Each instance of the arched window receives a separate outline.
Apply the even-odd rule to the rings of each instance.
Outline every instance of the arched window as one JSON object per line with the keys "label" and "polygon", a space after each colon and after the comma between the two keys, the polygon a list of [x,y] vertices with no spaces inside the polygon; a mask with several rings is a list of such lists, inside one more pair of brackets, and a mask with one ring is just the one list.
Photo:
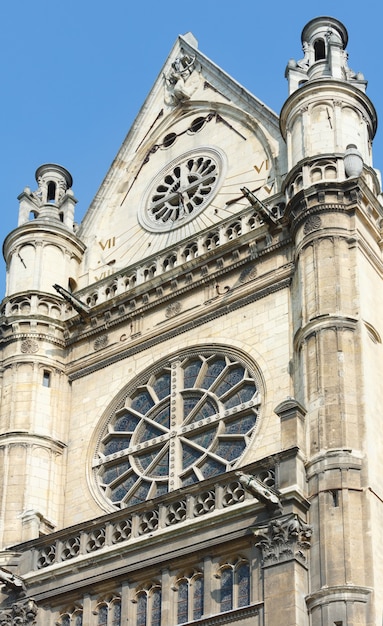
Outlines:
{"label": "arched window", "polygon": [[231,566],[226,567],[222,570],[221,577],[220,600],[220,608],[221,612],[227,611],[233,609],[233,570]]}
{"label": "arched window", "polygon": [[237,568],[235,573],[236,577],[237,606],[240,607],[249,605],[250,601],[250,571],[248,563],[241,563]]}
{"label": "arched window", "polygon": [[161,626],[161,587],[157,584],[153,584],[140,589],[137,593],[135,602],[137,607],[136,612],[136,626]]}
{"label": "arched window", "polygon": [[183,256],[185,261],[188,261],[194,258],[198,258],[198,244],[193,242],[186,247],[183,252]]}
{"label": "arched window", "polygon": [[189,621],[188,616],[189,592],[189,583],[186,579],[179,582],[178,587],[177,613],[177,623],[182,624]]}
{"label": "arched window", "polygon": [[250,570],[249,565],[243,558],[238,560],[225,563],[221,566],[219,577],[221,581],[220,590],[220,610],[223,612],[249,605],[250,601]]}
{"label": "arched window", "polygon": [[120,626],[121,622],[121,601],[118,599],[112,602],[110,606],[109,611],[111,615],[111,620],[109,626]]}
{"label": "arched window", "polygon": [[113,597],[108,601],[104,601],[98,604],[97,608],[95,612],[97,615],[97,626],[121,626],[121,602],[120,598]]}
{"label": "arched window", "polygon": [[101,605],[98,610],[98,615],[97,626],[107,626],[108,620],[108,606],[106,605]]}
{"label": "arched window", "polygon": [[315,61],[321,60],[326,58],[325,51],[325,43],[323,39],[317,39],[314,43],[314,55]]}
{"label": "arched window", "polygon": [[217,233],[209,233],[206,238],[204,245],[207,250],[211,250],[219,246],[220,244],[219,234]]}
{"label": "arched window", "polygon": [[51,181],[48,183],[47,192],[47,202],[54,202],[55,200],[56,190],[56,186],[55,182]]}
{"label": "arched window", "polygon": [[176,254],[174,254],[164,259],[163,266],[163,270],[165,271],[169,270],[173,268],[177,265],[177,258]]}
{"label": "arched window", "polygon": [[83,622],[83,614],[82,609],[74,608],[69,611],[64,612],[66,613],[61,614],[57,623],[60,626],[82,626]]}
{"label": "arched window", "polygon": [[[254,370],[234,355],[230,356],[227,351],[201,352],[187,351],[168,362],[164,361],[140,378],[121,395],[112,407],[100,438],[94,468],[96,478],[101,491],[112,504],[121,508],[139,503],[228,471],[234,467],[248,446],[256,427],[261,399],[259,378]],[[170,470],[172,466],[180,469],[176,474]]]}
{"label": "arched window", "polygon": [[201,618],[203,614],[203,575],[199,572],[185,576],[178,580],[177,585],[177,624],[182,624],[193,620],[197,620]]}
{"label": "arched window", "polygon": [[138,596],[137,601],[137,607],[136,626],[147,626],[147,594],[145,591],[141,591]]}
{"label": "arched window", "polygon": [[240,236],[242,232],[241,222],[235,222],[229,226],[226,232],[226,236],[228,240],[232,240]]}

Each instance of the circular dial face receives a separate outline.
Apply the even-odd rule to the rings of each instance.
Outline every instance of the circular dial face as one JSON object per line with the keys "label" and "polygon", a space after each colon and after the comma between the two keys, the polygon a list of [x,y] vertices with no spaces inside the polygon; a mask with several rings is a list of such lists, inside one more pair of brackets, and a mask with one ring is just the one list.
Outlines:
{"label": "circular dial face", "polygon": [[259,386],[255,377],[244,364],[234,358],[215,353],[205,354],[180,357],[178,361],[163,365],[118,404],[102,435],[94,468],[98,484],[104,495],[114,506],[125,507],[159,496],[177,488],[189,485],[232,469],[249,444],[257,422],[260,400]]}
{"label": "circular dial face", "polygon": [[[135,152],[127,171],[121,166],[115,185],[116,191],[99,217],[97,224],[97,242],[92,280],[97,280],[131,264],[141,263],[146,256],[162,255],[163,250],[210,228],[214,228],[223,220],[230,219],[249,207],[249,201],[241,190],[244,186],[263,201],[276,192],[274,184],[274,166],[264,145],[265,141],[261,130],[252,128],[226,113],[221,115],[209,113],[195,118],[192,112],[165,129],[152,140]],[[89,243],[89,250],[93,250],[92,239]]]}
{"label": "circular dial face", "polygon": [[139,216],[142,223],[147,229],[154,231],[161,231],[179,227],[197,216],[207,205],[212,199],[218,189],[223,169],[223,158],[219,153],[208,150],[202,152],[198,150],[187,153],[162,169],[155,179],[146,196],[144,207]]}

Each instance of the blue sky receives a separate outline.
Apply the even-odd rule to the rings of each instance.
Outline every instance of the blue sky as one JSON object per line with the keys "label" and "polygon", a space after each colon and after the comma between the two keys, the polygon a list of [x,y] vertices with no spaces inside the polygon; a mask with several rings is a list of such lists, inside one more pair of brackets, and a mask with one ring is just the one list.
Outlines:
{"label": "blue sky", "polygon": [[[0,118],[1,183],[2,195],[0,234],[1,241],[17,225],[18,205],[17,197],[26,185],[36,189],[34,174],[39,165],[50,162],[59,163],[70,171],[74,180],[73,190],[77,199],[76,220],[80,221],[96,192],[178,35],[191,31],[198,40],[200,50],[278,113],[287,95],[287,84],[284,73],[289,58],[301,59],[302,55],[300,35],[305,23],[319,15],[330,15],[343,22],[349,32],[349,65],[355,71],[362,72],[369,83],[367,92],[379,115],[383,115],[383,91],[380,83],[382,72],[381,57],[383,8],[376,0],[358,1],[329,0],[311,3],[294,0],[287,2],[260,2],[249,0],[175,2],[171,1],[91,0],[15,0],[2,3],[0,10],[0,76],[2,111]],[[379,128],[374,144],[374,167],[383,170],[383,134]],[[5,265],[0,260],[0,297],[4,295]]]}

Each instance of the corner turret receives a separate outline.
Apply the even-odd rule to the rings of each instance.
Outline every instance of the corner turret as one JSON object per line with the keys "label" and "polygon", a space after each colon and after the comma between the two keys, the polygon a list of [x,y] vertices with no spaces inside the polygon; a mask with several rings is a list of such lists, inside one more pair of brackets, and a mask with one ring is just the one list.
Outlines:
{"label": "corner turret", "polygon": [[[3,250],[7,266],[7,288],[1,311],[2,402],[0,407],[1,439],[4,457],[8,459],[10,471],[2,477],[4,484],[13,484],[1,495],[1,508],[4,513],[4,523],[0,529],[0,544],[7,545],[31,539],[51,531],[58,524],[62,524],[62,506],[68,433],[67,407],[70,403],[70,389],[65,370],[65,350],[64,323],[66,315],[66,305],[53,286],[56,282],[72,291],[76,286],[77,276],[85,247],[74,231],[74,209],[76,202],[72,190],[72,177],[66,169],[58,165],[46,164],[36,170],[37,191],[26,188],[19,197],[20,202],[18,226],[5,239]],[[20,464],[29,469],[25,474],[11,471]]]}
{"label": "corner turret", "polygon": [[[357,74],[348,67],[346,47],[348,39],[347,30],[338,20],[328,17],[320,17],[310,21],[302,31],[304,58],[297,62],[290,59],[286,71],[289,87],[289,96],[282,108],[280,116],[280,128],[287,145],[288,173],[285,184],[288,201],[298,192],[324,180],[343,182],[356,176],[362,176],[370,189],[377,197],[380,192],[379,174],[372,168],[372,143],[377,127],[377,115],[373,105],[365,93],[367,83],[362,74]],[[359,163],[357,170],[348,168],[351,153]]]}
{"label": "corner turret", "polygon": [[71,291],[76,288],[78,270],[85,247],[75,234],[74,211],[76,201],[72,189],[72,176],[64,167],[54,164],[44,164],[38,168],[35,175],[38,187],[34,192],[29,187],[25,188],[18,198],[20,202],[19,211],[18,227],[8,235],[4,243],[3,251],[7,266],[7,281],[6,296],[10,297],[21,292],[32,291],[56,294],[53,285],[58,283]]}

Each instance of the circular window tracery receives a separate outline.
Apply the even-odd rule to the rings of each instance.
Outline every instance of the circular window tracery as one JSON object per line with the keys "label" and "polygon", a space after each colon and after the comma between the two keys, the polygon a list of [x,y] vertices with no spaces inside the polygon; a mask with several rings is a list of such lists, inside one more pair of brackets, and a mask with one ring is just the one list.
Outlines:
{"label": "circular window tracery", "polygon": [[259,412],[260,400],[259,384],[256,377],[245,364],[229,355],[204,353],[197,356],[187,355],[164,365],[131,393],[127,392],[117,405],[101,437],[94,466],[99,487],[106,498],[115,506],[122,508],[165,494],[172,490],[192,484],[232,469],[247,447],[255,428]]}
{"label": "circular window tracery", "polygon": [[193,150],[176,159],[161,170],[154,180],[145,197],[143,209],[139,215],[142,225],[150,230],[161,231],[177,228],[194,218],[210,203],[217,191],[224,173],[223,162],[223,155],[216,149],[204,148],[197,150]]}

